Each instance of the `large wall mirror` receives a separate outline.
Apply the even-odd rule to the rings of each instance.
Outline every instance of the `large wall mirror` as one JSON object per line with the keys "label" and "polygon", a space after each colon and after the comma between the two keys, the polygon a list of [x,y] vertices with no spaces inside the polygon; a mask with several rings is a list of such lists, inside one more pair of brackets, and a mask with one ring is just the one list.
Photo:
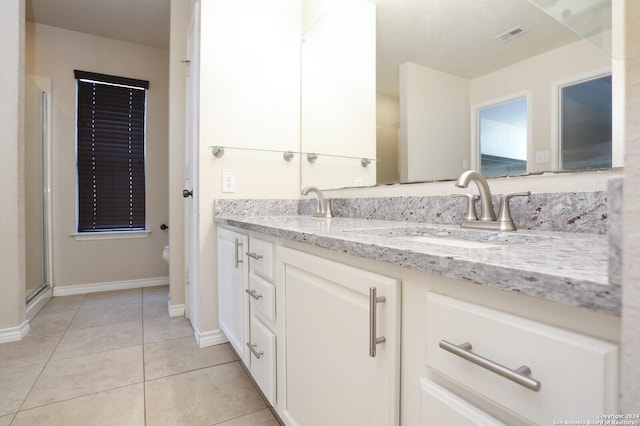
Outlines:
{"label": "large wall mirror", "polygon": [[615,79],[615,27],[616,10],[608,0],[303,0],[301,151],[325,154],[314,161],[301,161],[302,184],[324,188],[455,179],[466,169],[480,169],[488,176],[515,175],[548,171],[622,167],[623,135],[616,134],[616,94],[625,91]]}

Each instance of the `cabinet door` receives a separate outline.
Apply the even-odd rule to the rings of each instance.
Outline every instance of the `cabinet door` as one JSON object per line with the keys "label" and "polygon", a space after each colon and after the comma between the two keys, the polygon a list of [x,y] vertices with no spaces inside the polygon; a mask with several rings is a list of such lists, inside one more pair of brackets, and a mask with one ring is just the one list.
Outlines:
{"label": "cabinet door", "polygon": [[247,354],[246,337],[248,337],[248,326],[247,322],[248,310],[248,303],[245,291],[247,287],[247,270],[243,248],[247,247],[247,236],[222,228],[218,228],[218,303],[220,327],[242,360],[247,362]]}
{"label": "cabinet door", "polygon": [[[397,425],[399,421],[399,295],[400,287],[397,280],[292,250],[279,248],[279,286],[282,282],[285,295],[285,380],[284,417],[287,424],[310,426],[342,425],[355,426]],[[378,297],[384,297],[386,301],[373,304],[377,321],[375,337],[385,337],[386,342],[376,345],[376,357],[370,356],[370,290],[376,288]]]}

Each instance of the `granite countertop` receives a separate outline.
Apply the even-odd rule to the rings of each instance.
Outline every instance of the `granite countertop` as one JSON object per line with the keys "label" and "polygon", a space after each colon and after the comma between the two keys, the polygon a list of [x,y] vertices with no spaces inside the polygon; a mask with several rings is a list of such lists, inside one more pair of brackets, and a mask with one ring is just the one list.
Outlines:
{"label": "granite countertop", "polygon": [[346,218],[319,219],[308,216],[273,216],[259,217],[217,216],[215,222],[283,239],[304,243],[338,252],[392,264],[402,267],[465,280],[475,283],[616,316],[621,314],[621,289],[619,285],[609,284],[608,273],[608,244],[606,235],[578,233],[521,230],[511,233],[463,229],[453,226],[381,220]]}

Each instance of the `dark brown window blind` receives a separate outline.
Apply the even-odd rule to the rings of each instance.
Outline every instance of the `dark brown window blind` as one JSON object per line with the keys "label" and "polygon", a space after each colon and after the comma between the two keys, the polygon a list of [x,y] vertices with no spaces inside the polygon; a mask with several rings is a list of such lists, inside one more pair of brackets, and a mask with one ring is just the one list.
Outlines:
{"label": "dark brown window blind", "polygon": [[86,72],[76,70],[74,74],[77,82],[77,155],[78,193],[78,232],[145,230],[145,126],[147,81]]}

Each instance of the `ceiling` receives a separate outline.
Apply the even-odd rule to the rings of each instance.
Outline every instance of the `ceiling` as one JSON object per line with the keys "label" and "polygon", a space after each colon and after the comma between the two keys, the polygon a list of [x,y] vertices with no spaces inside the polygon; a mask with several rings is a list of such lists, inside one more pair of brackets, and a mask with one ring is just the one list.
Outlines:
{"label": "ceiling", "polygon": [[26,14],[27,20],[43,24],[103,37],[165,49],[169,49],[170,17],[170,0],[26,0]]}

